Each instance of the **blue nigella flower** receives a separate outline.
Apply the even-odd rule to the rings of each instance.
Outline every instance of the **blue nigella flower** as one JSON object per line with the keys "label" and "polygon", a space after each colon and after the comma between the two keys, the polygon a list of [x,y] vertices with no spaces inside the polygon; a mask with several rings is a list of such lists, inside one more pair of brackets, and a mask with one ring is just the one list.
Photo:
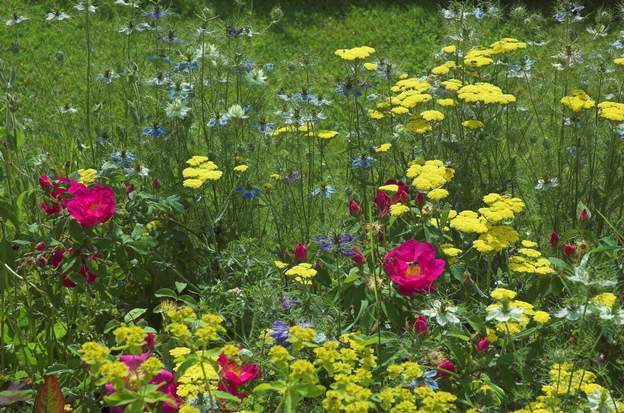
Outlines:
{"label": "blue nigella flower", "polygon": [[333,236],[329,236],[319,235],[313,238],[317,244],[321,252],[328,253],[333,251],[336,245],[336,251],[342,255],[348,257],[355,255],[352,251],[353,247],[353,243],[355,239],[353,235],[348,233],[343,233]]}
{"label": "blue nigella flower", "polygon": [[260,194],[260,189],[259,189],[255,187],[246,187],[240,186],[236,188],[236,192],[239,192],[244,200],[252,200],[258,198]]}
{"label": "blue nigella flower", "polygon": [[351,163],[353,167],[364,169],[368,169],[376,162],[375,158],[372,157],[367,155],[361,155],[363,156],[353,158]]}
{"label": "blue nigella flower", "polygon": [[271,329],[270,335],[277,343],[285,347],[292,345],[288,342],[289,334],[289,326],[284,322],[280,320],[276,320],[273,324],[272,331]]}
{"label": "blue nigella flower", "polygon": [[285,296],[284,294],[282,304],[281,306],[283,310],[288,311],[295,306],[301,303],[300,302],[299,300],[289,298],[286,294]]}
{"label": "blue nigella flower", "polygon": [[111,153],[110,158],[111,161],[115,166],[120,167],[127,169],[132,167],[132,163],[136,160],[136,155],[131,152],[122,151],[120,152],[115,152]]}
{"label": "blue nigella flower", "polygon": [[143,14],[144,18],[150,20],[148,19],[158,20],[167,15],[166,11],[162,10],[158,7],[153,10],[154,11],[146,12]]}
{"label": "blue nigella flower", "polygon": [[336,191],[334,187],[330,185],[322,185],[319,187],[315,188],[311,191],[311,195],[314,196],[321,196],[326,199],[330,199],[332,196]]}
{"label": "blue nigella flower", "polygon": [[320,344],[324,343],[327,339],[326,335],[322,332],[318,332],[314,338],[313,340],[316,344]]}
{"label": "blue nigella flower", "polygon": [[264,134],[268,134],[272,133],[275,129],[275,124],[273,123],[261,122],[259,123],[254,125],[254,128],[258,130],[260,132]]}
{"label": "blue nigella flower", "polygon": [[156,124],[155,125],[151,127],[147,127],[143,128],[143,135],[145,136],[149,136],[154,138],[157,139],[161,138],[168,131],[164,128]]}
{"label": "blue nigella flower", "polygon": [[265,63],[263,66],[264,69],[268,71],[270,71],[274,69],[274,64],[272,63]]}
{"label": "blue nigella flower", "polygon": [[437,375],[437,371],[433,370],[429,370],[424,372],[422,376],[419,380],[414,380],[408,383],[408,387],[415,388],[422,384],[429,387],[434,390],[439,390],[439,385],[434,379]]}

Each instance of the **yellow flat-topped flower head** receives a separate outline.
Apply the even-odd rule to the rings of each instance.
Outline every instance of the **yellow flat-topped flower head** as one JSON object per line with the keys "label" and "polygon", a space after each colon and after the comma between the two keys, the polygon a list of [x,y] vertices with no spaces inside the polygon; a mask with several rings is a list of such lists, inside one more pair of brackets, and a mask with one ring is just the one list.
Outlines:
{"label": "yellow flat-topped flower head", "polygon": [[361,47],[356,47],[349,49],[339,49],[335,51],[335,55],[346,61],[351,61],[368,58],[369,56],[375,52],[374,48],[367,46],[359,46]]}

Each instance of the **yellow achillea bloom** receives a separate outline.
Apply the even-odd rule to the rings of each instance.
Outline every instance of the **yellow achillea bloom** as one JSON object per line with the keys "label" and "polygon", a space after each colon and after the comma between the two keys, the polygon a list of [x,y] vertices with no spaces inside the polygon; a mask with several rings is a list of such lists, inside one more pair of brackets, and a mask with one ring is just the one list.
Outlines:
{"label": "yellow achillea bloom", "polygon": [[185,187],[196,189],[200,188],[206,181],[215,181],[221,178],[223,174],[214,162],[208,160],[208,158],[204,156],[194,156],[185,162],[190,166],[185,168],[182,173],[184,178],[183,185]]}
{"label": "yellow achillea bloom", "polygon": [[515,50],[527,48],[527,44],[518,40],[514,38],[504,38],[495,42],[490,45],[490,50],[491,48],[493,54],[501,54],[515,51]]}
{"label": "yellow achillea bloom", "polygon": [[467,120],[462,122],[462,125],[467,128],[472,129],[479,129],[484,127],[485,126],[482,121],[476,120]]}
{"label": "yellow achillea bloom", "polygon": [[274,262],[275,267],[279,269],[282,269],[288,266],[288,264],[284,262],[277,260]]}
{"label": "yellow achillea bloom", "polygon": [[[541,256],[540,252],[532,248],[525,247],[518,249],[518,254],[509,258],[509,269],[511,272],[535,274],[538,275],[547,275],[555,273],[550,262],[547,258]],[[530,241],[528,243],[526,240],[521,242],[524,245],[530,244],[531,245],[536,244]]]}
{"label": "yellow achillea bloom", "polygon": [[233,168],[234,171],[242,173],[247,171],[249,167],[248,165],[241,164],[243,165],[238,165]]}
{"label": "yellow achillea bloom", "polygon": [[390,215],[395,216],[399,216],[409,211],[409,207],[405,205],[398,203],[390,206]]}
{"label": "yellow achillea bloom", "polygon": [[595,102],[587,93],[579,89],[571,91],[571,95],[565,96],[561,98],[560,103],[568,108],[574,112],[579,112],[583,110],[592,108],[595,106]]}
{"label": "yellow achillea bloom", "polygon": [[409,109],[405,107],[401,106],[395,106],[389,111],[395,114],[400,115],[405,114],[409,112]]}
{"label": "yellow achillea bloom", "polygon": [[432,125],[424,119],[420,118],[418,115],[414,115],[408,122],[404,127],[405,130],[409,132],[421,135],[426,133],[432,131]]}
{"label": "yellow achillea bloom", "polygon": [[479,216],[476,212],[470,210],[466,210],[461,212],[456,216],[450,220],[449,225],[452,228],[458,231],[465,233],[472,233],[483,234],[488,232],[487,221],[485,218]]}
{"label": "yellow achillea bloom", "polygon": [[620,122],[624,121],[624,103],[613,102],[609,101],[605,101],[598,104],[599,112],[598,111],[600,117],[613,121]]}
{"label": "yellow achillea bloom", "polygon": [[90,168],[88,169],[79,169],[78,172],[80,178],[79,179],[80,183],[84,184],[84,185],[88,186],[95,181],[97,176],[97,171],[94,169]]}
{"label": "yellow achillea bloom", "polygon": [[444,63],[431,69],[431,73],[435,75],[444,75],[449,73],[450,69],[452,69],[456,67],[456,63],[453,61],[448,61]]}
{"label": "yellow achillea bloom", "polygon": [[511,103],[516,101],[516,97],[513,95],[503,93],[500,88],[492,84],[484,82],[476,82],[478,83],[462,86],[458,91],[458,97],[462,100],[469,103],[499,104],[503,105]]}
{"label": "yellow achillea bloom", "polygon": [[513,219],[515,216],[523,211],[525,207],[525,203],[519,198],[504,194],[491,193],[483,197],[483,201],[489,206],[479,209],[479,213],[486,218],[489,222],[496,223],[505,220]]}
{"label": "yellow achillea bloom", "polygon": [[457,48],[455,45],[450,45],[445,47],[444,47],[440,50],[444,53],[449,54],[453,54],[456,52]]}
{"label": "yellow achillea bloom", "polygon": [[550,314],[544,311],[536,311],[533,316],[533,320],[537,323],[540,324],[544,324],[550,321]]}
{"label": "yellow achillea bloom", "polygon": [[386,116],[381,112],[376,110],[369,110],[368,113],[368,117],[376,120],[382,119]]}
{"label": "yellow achillea bloom", "polygon": [[497,288],[490,292],[490,297],[498,301],[507,300],[511,300],[515,298],[517,294],[516,292],[503,288]]}
{"label": "yellow achillea bloom", "polygon": [[493,59],[489,57],[485,56],[469,56],[467,55],[464,59],[464,64],[471,67],[480,67],[492,64],[493,63]]}
{"label": "yellow achillea bloom", "polygon": [[446,189],[438,188],[432,190],[427,193],[427,198],[434,201],[438,201],[448,197],[449,193]]}
{"label": "yellow achillea bloom", "polygon": [[349,49],[339,49],[335,51],[335,55],[339,57],[344,60],[351,61],[359,59],[364,59],[368,57],[375,52],[374,48],[366,46],[359,46],[361,47],[356,47]]}
{"label": "yellow achillea bloom", "polygon": [[373,71],[377,70],[378,66],[378,64],[376,63],[366,62],[368,63],[364,63],[363,66],[366,70]]}
{"label": "yellow achillea bloom", "polygon": [[519,235],[512,227],[508,226],[499,225],[497,226],[493,226],[488,228],[487,232],[481,234],[477,240],[473,241],[473,245],[480,253],[496,253],[508,248],[519,239]]}
{"label": "yellow achillea bloom", "polygon": [[597,305],[601,305],[610,308],[614,305],[617,300],[617,298],[615,294],[608,292],[604,293],[602,293],[595,296],[591,299],[592,303]]}
{"label": "yellow achillea bloom", "polygon": [[440,160],[427,160],[424,164],[414,163],[411,164],[406,172],[406,176],[409,178],[413,178],[412,185],[418,190],[423,191],[427,191],[441,187],[452,180],[455,171],[452,168],[448,167]]}
{"label": "yellow achillea bloom", "polygon": [[316,134],[317,137],[321,139],[331,139],[338,135],[338,133],[337,131],[325,130],[319,130]]}
{"label": "yellow achillea bloom", "polygon": [[621,65],[624,66],[624,57],[620,57],[622,58],[616,58],[612,61],[617,65]]}
{"label": "yellow achillea bloom", "polygon": [[392,145],[393,144],[388,143],[384,143],[379,146],[374,148],[375,152],[378,153],[383,153],[387,152],[391,149]]}
{"label": "yellow achillea bloom", "polygon": [[429,122],[438,122],[443,120],[445,115],[441,112],[436,110],[427,110],[422,112],[421,112],[420,116],[425,120]]}
{"label": "yellow achillea bloom", "polygon": [[300,263],[286,271],[285,275],[293,277],[295,281],[301,284],[308,285],[312,283],[311,279],[316,276],[317,272],[310,263]]}
{"label": "yellow achillea bloom", "polygon": [[437,104],[444,107],[450,107],[455,106],[455,102],[454,99],[450,98],[442,98],[436,100]]}
{"label": "yellow achillea bloom", "polygon": [[451,91],[457,91],[461,88],[463,84],[461,80],[455,79],[450,79],[440,83],[446,90]]}

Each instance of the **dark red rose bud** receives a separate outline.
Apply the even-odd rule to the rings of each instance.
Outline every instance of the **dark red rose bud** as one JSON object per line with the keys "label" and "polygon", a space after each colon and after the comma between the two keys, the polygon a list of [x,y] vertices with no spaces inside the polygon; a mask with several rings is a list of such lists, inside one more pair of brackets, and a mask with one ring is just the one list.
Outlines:
{"label": "dark red rose bud", "polygon": [[563,251],[565,255],[569,257],[573,257],[576,253],[576,247],[575,245],[570,243],[566,243],[563,248]]}
{"label": "dark red rose bud", "polygon": [[413,327],[415,333],[421,335],[428,335],[429,333],[429,327],[428,322],[425,316],[421,314],[418,317],[415,321]]}
{"label": "dark red rose bud", "polygon": [[42,240],[35,245],[35,249],[40,252],[45,250],[46,246],[46,245]]}
{"label": "dark red rose bud", "polygon": [[560,236],[558,232],[554,231],[552,231],[550,235],[550,239],[549,240],[552,247],[555,248],[559,245],[560,240]]}
{"label": "dark red rose bud", "polygon": [[444,359],[438,366],[438,375],[442,378],[448,378],[449,374],[449,372],[455,372],[455,365],[452,361],[448,359]]}
{"label": "dark red rose bud", "polygon": [[482,354],[487,353],[490,343],[488,339],[486,338],[480,338],[475,345],[475,349],[478,353]]}
{"label": "dark red rose bud", "polygon": [[299,241],[294,250],[294,255],[296,263],[297,262],[303,262],[307,260],[308,254],[306,246],[301,242],[300,243]]}
{"label": "dark red rose bud", "polygon": [[135,191],[135,186],[133,184],[129,183],[130,184],[126,184],[126,189],[127,193],[130,193]]}
{"label": "dark red rose bud", "polygon": [[578,217],[581,222],[587,222],[590,218],[590,214],[587,208],[583,208],[580,212]]}
{"label": "dark red rose bud", "polygon": [[364,255],[361,250],[355,247],[353,247],[351,251],[355,255],[351,256],[352,261],[358,266],[362,266],[365,262],[366,260]]}
{"label": "dark red rose bud", "polygon": [[353,199],[350,199],[348,203],[348,207],[350,215],[354,217],[358,217],[361,215],[362,211],[361,207],[357,201]]}

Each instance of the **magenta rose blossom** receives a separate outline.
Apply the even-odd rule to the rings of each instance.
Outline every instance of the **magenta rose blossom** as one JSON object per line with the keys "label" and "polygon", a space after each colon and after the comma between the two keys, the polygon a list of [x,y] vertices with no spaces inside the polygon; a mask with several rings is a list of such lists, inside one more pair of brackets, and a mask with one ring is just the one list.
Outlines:
{"label": "magenta rose blossom", "polygon": [[413,240],[408,240],[391,251],[385,256],[384,263],[384,267],[391,280],[399,286],[400,293],[407,296],[411,296],[415,293],[424,293],[433,290],[433,282],[444,272],[445,261],[435,257],[435,249],[430,243]]}
{"label": "magenta rose blossom", "polygon": [[79,188],[72,193],[73,197],[67,202],[66,207],[70,214],[84,227],[90,227],[108,221],[115,212],[116,208],[114,192],[109,188],[102,185],[97,184],[90,188]]}

